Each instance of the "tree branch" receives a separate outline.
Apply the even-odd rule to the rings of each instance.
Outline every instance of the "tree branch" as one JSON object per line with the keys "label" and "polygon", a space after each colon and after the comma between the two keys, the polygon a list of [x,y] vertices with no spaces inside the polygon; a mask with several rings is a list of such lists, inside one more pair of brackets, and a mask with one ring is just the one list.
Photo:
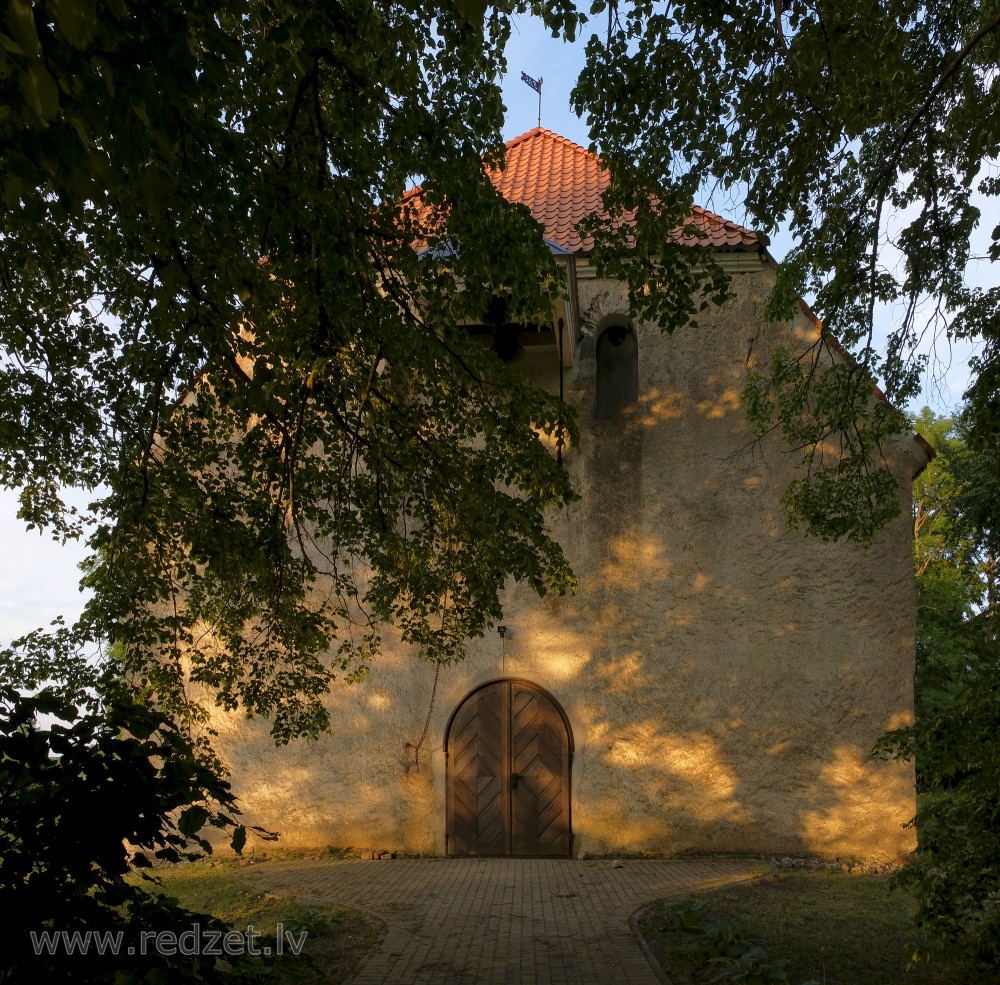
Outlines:
{"label": "tree branch", "polygon": [[951,78],[957,71],[982,39],[1000,27],[1000,12],[997,12],[973,34],[944,70],[930,90],[921,105],[906,123],[896,141],[896,145],[879,177],[880,182],[889,177],[889,172],[896,170],[899,158],[913,131]]}

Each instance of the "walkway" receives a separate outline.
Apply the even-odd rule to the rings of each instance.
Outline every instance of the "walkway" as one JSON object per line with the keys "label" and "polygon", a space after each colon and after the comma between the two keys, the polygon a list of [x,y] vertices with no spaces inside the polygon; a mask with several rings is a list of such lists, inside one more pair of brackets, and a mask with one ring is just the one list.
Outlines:
{"label": "walkway", "polygon": [[438,859],[374,861],[269,861],[242,871],[258,887],[294,895],[306,901],[325,901],[361,907],[382,919],[389,929],[381,945],[359,972],[352,985],[657,985],[661,982],[648,963],[629,926],[629,917],[645,902],[744,880],[761,869],[751,860],[644,861],[626,860],[616,869],[609,860]]}

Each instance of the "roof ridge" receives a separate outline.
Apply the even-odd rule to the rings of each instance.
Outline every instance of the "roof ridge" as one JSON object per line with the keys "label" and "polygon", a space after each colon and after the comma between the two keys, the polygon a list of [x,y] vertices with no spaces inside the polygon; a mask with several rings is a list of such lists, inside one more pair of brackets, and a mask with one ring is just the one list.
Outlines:
{"label": "roof ridge", "polygon": [[599,156],[583,146],[556,132],[543,127],[537,126],[505,142],[505,146],[508,150],[537,136],[545,136],[569,147],[575,151],[594,158],[600,162]]}
{"label": "roof ridge", "polygon": [[[534,137],[543,135],[567,146],[574,151],[593,158],[599,162],[601,157],[562,135],[543,127],[537,126],[521,134],[506,141],[504,145],[505,150],[510,150]],[[401,200],[405,201],[423,191],[423,182],[405,190]]]}

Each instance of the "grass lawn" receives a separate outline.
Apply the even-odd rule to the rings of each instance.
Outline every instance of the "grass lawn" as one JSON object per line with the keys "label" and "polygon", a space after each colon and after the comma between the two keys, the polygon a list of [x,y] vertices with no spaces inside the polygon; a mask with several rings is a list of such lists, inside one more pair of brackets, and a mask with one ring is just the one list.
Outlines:
{"label": "grass lawn", "polygon": [[[784,873],[726,888],[683,901],[659,901],[641,912],[638,923],[644,938],[673,985],[703,985],[714,980],[750,984],[780,980],[797,985],[996,985],[996,972],[975,974],[941,958],[907,967],[922,941],[914,919],[916,907],[911,897],[899,891],[890,892],[888,877],[848,875],[826,871]],[[727,966],[733,970],[732,977],[718,977]],[[712,960],[729,953],[729,960]]]}
{"label": "grass lawn", "polygon": [[255,889],[240,879],[235,863],[224,862],[213,865],[197,862],[154,870],[163,883],[159,890],[176,899],[187,909],[214,915],[238,931],[245,931],[249,924],[260,934],[273,935],[278,922],[298,940],[303,930],[307,932],[302,954],[311,959],[312,967],[287,952],[275,962],[276,982],[284,981],[283,969],[294,974],[295,980],[320,985],[338,985],[348,979],[381,938],[383,927],[377,919],[359,910],[333,905],[316,904],[310,905]]}

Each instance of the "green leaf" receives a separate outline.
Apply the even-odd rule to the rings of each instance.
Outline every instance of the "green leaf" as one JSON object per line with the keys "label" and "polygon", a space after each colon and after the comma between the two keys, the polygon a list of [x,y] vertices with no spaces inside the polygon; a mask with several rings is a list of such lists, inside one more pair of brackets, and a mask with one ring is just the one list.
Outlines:
{"label": "green leaf", "polygon": [[47,0],[47,8],[52,14],[59,30],[74,47],[81,50],[87,47],[94,35],[97,27],[96,0]]}
{"label": "green leaf", "polygon": [[16,175],[8,174],[4,182],[3,200],[5,205],[9,208],[15,208],[19,203],[24,190],[24,184],[21,178]]}
{"label": "green leaf", "polygon": [[6,22],[11,35],[15,41],[20,52],[28,56],[37,56],[41,49],[34,17],[32,4],[26,0],[8,0],[8,5]]}
{"label": "green leaf", "polygon": [[455,8],[459,15],[469,26],[481,29],[483,25],[488,4],[487,0],[454,0]]}
{"label": "green leaf", "polygon": [[194,805],[183,811],[178,819],[178,829],[185,837],[193,837],[203,827],[209,816],[209,811],[199,805]]}
{"label": "green leaf", "polygon": [[45,123],[55,118],[59,110],[59,96],[57,84],[44,66],[39,63],[33,63],[19,76],[19,84],[22,94],[32,111]]}
{"label": "green leaf", "polygon": [[2,32],[0,32],[0,47],[13,54],[23,56],[25,53],[21,46],[17,44],[14,40]]}

